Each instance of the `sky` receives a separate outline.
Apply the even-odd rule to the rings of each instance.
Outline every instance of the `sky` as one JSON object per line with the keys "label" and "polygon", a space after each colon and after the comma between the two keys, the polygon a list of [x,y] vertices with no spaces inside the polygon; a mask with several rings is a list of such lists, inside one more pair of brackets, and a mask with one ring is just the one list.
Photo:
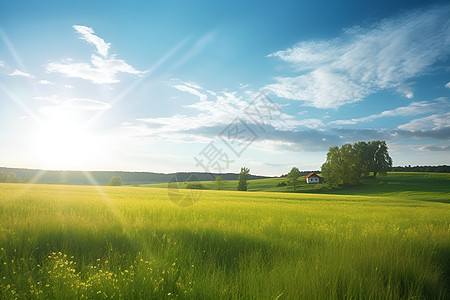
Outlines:
{"label": "sky", "polygon": [[64,170],[112,170],[166,172],[187,171],[236,173],[244,166],[250,168],[252,175],[284,175],[294,166],[302,170],[319,170],[330,147],[359,141],[386,140],[394,165],[431,165],[450,164],[450,6],[447,1],[327,1],[321,0],[293,1],[19,1],[0,1],[0,166]]}

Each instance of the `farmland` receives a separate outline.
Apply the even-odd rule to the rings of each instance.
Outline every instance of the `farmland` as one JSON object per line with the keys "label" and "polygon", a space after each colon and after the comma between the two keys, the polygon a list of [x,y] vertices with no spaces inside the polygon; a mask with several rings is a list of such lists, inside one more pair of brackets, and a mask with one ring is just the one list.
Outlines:
{"label": "farmland", "polygon": [[[448,204],[450,178],[445,174],[399,174],[382,177],[375,183],[369,182],[358,187],[322,194],[277,192],[273,182],[281,179],[264,179],[251,181],[249,187],[264,186],[273,192],[254,191],[247,192],[204,190],[197,191],[198,201],[190,207],[179,207],[171,202],[166,188],[7,184],[0,184],[0,299],[78,299],[130,298],[143,299],[180,298],[193,299],[277,299],[383,298],[396,299],[417,297],[444,299],[450,297],[450,212]],[[178,195],[193,193],[188,189],[180,189]]]}

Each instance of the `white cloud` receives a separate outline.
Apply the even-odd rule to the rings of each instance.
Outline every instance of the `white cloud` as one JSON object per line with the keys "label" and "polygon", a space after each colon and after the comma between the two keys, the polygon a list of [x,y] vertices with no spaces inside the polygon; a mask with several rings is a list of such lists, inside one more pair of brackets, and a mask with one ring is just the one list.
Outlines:
{"label": "white cloud", "polygon": [[446,88],[450,88],[450,82],[448,82],[445,86]]}
{"label": "white cloud", "polygon": [[98,53],[104,57],[108,57],[108,52],[111,44],[110,43],[106,43],[103,39],[99,37],[94,34],[95,33],[93,29],[89,27],[78,25],[74,25],[73,28],[82,35],[81,39],[85,40],[89,43],[94,45],[97,49]]}
{"label": "white cloud", "polygon": [[185,84],[181,84],[173,85],[173,87],[181,91],[187,92],[194,95],[199,97],[201,101],[205,101],[207,99],[207,95],[200,92],[196,89],[202,88],[197,85],[193,85],[192,83],[183,83]]}
{"label": "white cloud", "polygon": [[[189,86],[185,85],[172,85],[174,88],[199,96],[199,100],[192,104],[183,106],[197,111],[192,115],[188,115],[178,114],[167,117],[147,118],[138,119],[134,122],[123,126],[132,132],[132,135],[146,139],[151,137],[152,142],[159,140],[169,140],[179,142],[209,142],[212,138],[216,136],[238,117],[244,122],[251,124],[255,124],[252,118],[255,115],[246,114],[245,109],[249,107],[254,107],[248,105],[258,105],[261,115],[265,115],[269,107],[264,111],[261,109],[263,105],[257,101],[253,103],[254,97],[241,96],[237,93],[224,91],[216,92],[208,91],[197,85],[191,83]],[[272,112],[270,122],[271,128],[276,128],[284,130],[299,125],[287,115],[282,115]],[[207,97],[201,93],[197,94],[198,90],[206,91],[211,95],[216,95]]]}
{"label": "white cloud", "polygon": [[298,126],[303,126],[310,129],[319,129],[319,130],[325,127],[325,125],[323,121],[319,119],[313,118],[309,119],[306,119],[293,121],[293,125],[294,124]]}
{"label": "white cloud", "polygon": [[414,98],[414,94],[413,90],[411,86],[400,86],[397,88],[397,92],[403,95],[405,98],[410,99]]}
{"label": "white cloud", "polygon": [[397,127],[398,129],[407,131],[412,132],[418,132],[433,131],[445,129],[450,128],[450,112],[445,112],[447,113],[442,113],[436,114],[422,118],[419,118]]}
{"label": "white cloud", "polygon": [[92,81],[92,82],[97,84],[114,83],[120,82],[116,75],[119,73],[141,74],[145,73],[135,69],[123,60],[115,58],[115,56],[109,59],[104,59],[95,55],[91,55],[91,64],[85,63],[74,63],[70,60],[62,63],[49,63],[47,66],[47,72],[60,72],[68,77],[79,78]]}
{"label": "white cloud", "polygon": [[[311,118],[300,120],[295,116],[286,114],[276,115],[266,124],[263,130],[244,112],[251,102],[252,98],[233,92],[220,91],[215,93],[216,97],[209,96],[207,100],[199,100],[192,104],[184,106],[198,111],[192,115],[180,114],[164,117],[144,118],[122,124],[122,128],[129,137],[143,143],[155,143],[160,141],[178,143],[208,143],[218,138],[219,134],[231,124],[238,124],[242,121],[250,127],[259,136],[250,147],[263,151],[273,151],[278,153],[288,151],[326,151],[330,146],[356,142],[362,140],[385,140],[409,138],[428,138],[441,140],[448,139],[448,134],[445,130],[445,120],[450,120],[449,116],[429,116],[433,121],[433,126],[422,126],[425,131],[417,132],[406,131],[414,127],[418,121],[403,125],[394,130],[382,129],[356,129],[328,128],[321,119]],[[447,99],[437,99],[433,102],[414,102],[410,105],[381,113],[376,116],[405,116],[416,115],[420,111],[432,111],[437,108]],[[444,128],[444,130],[435,130]]]}
{"label": "white cloud", "polygon": [[16,69],[16,70],[9,74],[9,76],[21,76],[29,78],[35,78],[34,76],[29,73],[24,72]]}
{"label": "white cloud", "polygon": [[336,108],[342,105],[359,101],[371,94],[386,89],[396,90],[408,98],[412,98],[414,94],[406,81],[424,74],[432,65],[448,56],[450,52],[450,20],[448,16],[450,12],[450,6],[432,8],[425,11],[414,11],[396,18],[387,19],[368,28],[353,28],[348,30],[340,37],[332,40],[301,42],[292,48],[274,53],[268,56],[277,57],[291,64],[296,70],[301,71],[310,70],[303,74],[295,77],[284,77],[276,78],[277,82],[266,86],[265,89],[280,97],[304,101],[306,105],[322,108]]}
{"label": "white cloud", "polygon": [[345,51],[345,47],[339,47],[342,41],[336,40],[332,40],[330,41],[316,41],[300,42],[294,47],[289,49],[276,52],[268,55],[268,57],[277,57],[287,62],[295,64],[297,70],[302,70],[313,69],[332,62],[340,57]]}
{"label": "white cloud", "polygon": [[88,98],[77,98],[65,99],[55,94],[50,96],[44,96],[32,97],[32,99],[40,101],[46,101],[55,104],[54,106],[50,106],[41,108],[41,112],[44,111],[44,112],[55,109],[83,110],[106,110],[112,107],[110,104],[105,102],[92,99]]}
{"label": "white cloud", "polygon": [[63,87],[72,89],[75,88],[71,85],[64,85]]}
{"label": "white cloud", "polygon": [[5,65],[6,64],[2,61],[0,61],[0,67],[4,67]]}
{"label": "white cloud", "polygon": [[54,83],[50,81],[46,80],[40,80],[39,83],[43,85],[53,85]]}
{"label": "white cloud", "polygon": [[425,146],[421,146],[417,149],[420,151],[450,151],[450,146],[446,145],[440,145],[442,146],[436,145],[423,145]]}
{"label": "white cloud", "polygon": [[55,94],[51,96],[42,96],[32,97],[33,100],[43,101],[47,101],[52,103],[57,104],[61,103],[61,101],[58,95]]}
{"label": "white cloud", "polygon": [[367,122],[371,121],[375,119],[386,117],[405,116],[410,116],[423,114],[435,111],[444,110],[450,108],[450,104],[446,98],[439,98],[432,102],[427,101],[413,102],[407,106],[401,107],[391,110],[384,111],[378,114],[373,114],[368,116],[346,120],[338,120],[330,122],[329,124],[344,125],[355,124],[363,122]]}
{"label": "white cloud", "polygon": [[106,110],[112,107],[111,106],[111,105],[105,102],[91,99],[87,98],[74,98],[64,103],[64,107],[71,109],[80,110]]}
{"label": "white cloud", "polygon": [[68,77],[85,79],[97,84],[116,83],[120,81],[117,77],[117,73],[126,73],[138,75],[144,74],[145,72],[137,70],[123,60],[117,58],[117,55],[108,55],[109,43],[105,43],[102,39],[94,35],[94,32],[91,28],[83,26],[74,26],[75,29],[82,34],[82,39],[84,39],[90,43],[95,45],[100,56],[95,54],[91,55],[91,63],[79,62],[73,62],[73,60],[69,58],[61,62],[52,62],[47,65],[47,71],[61,73]]}

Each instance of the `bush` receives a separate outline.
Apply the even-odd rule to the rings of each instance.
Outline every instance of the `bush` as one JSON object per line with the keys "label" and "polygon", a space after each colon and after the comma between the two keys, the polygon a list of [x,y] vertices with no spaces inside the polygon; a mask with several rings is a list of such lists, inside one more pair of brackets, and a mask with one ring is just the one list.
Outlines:
{"label": "bush", "polygon": [[190,183],[192,184],[187,184],[186,188],[189,189],[204,189],[204,186],[202,184],[198,183]]}
{"label": "bush", "polygon": [[122,186],[123,184],[122,180],[120,176],[113,176],[109,182],[108,185],[111,186]]}

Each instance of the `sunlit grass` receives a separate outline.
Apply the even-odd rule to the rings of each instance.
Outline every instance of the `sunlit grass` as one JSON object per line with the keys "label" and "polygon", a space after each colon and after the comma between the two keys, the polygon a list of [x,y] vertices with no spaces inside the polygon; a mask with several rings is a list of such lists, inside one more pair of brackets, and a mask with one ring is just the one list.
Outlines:
{"label": "sunlit grass", "polygon": [[166,189],[123,187],[102,187],[102,193],[95,187],[43,185],[33,185],[24,193],[22,184],[1,184],[0,189],[0,299],[73,299],[134,298],[138,299],[183,298],[237,299],[386,298],[449,298],[450,242],[450,212],[447,204],[412,200],[400,197],[298,194],[254,192],[202,191],[201,198],[193,207],[181,208],[176,206],[169,200]]}

